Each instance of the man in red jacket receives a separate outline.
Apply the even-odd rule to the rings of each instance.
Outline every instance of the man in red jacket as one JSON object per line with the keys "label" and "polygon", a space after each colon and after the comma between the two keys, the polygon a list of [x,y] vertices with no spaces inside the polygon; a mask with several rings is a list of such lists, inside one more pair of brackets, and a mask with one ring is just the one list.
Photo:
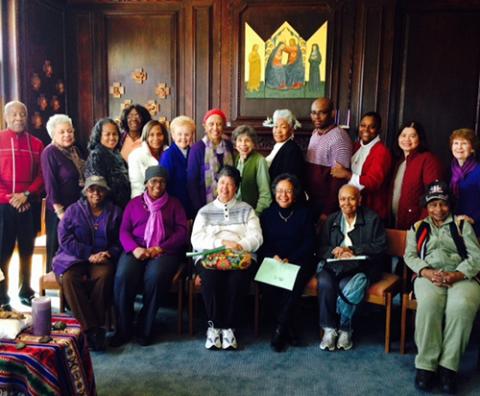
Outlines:
{"label": "man in red jacket", "polygon": [[34,293],[30,286],[31,262],[33,253],[35,234],[34,218],[31,208],[31,203],[34,199],[38,199],[43,189],[43,182],[40,164],[40,155],[43,148],[42,142],[31,135],[26,131],[27,121],[27,109],[23,103],[16,101],[5,104],[4,117],[8,128],[0,132],[0,268],[6,277],[5,281],[0,283],[0,308],[7,310],[11,309],[7,292],[8,282],[8,266],[17,241],[20,261],[20,287],[19,296],[22,303],[30,306]]}

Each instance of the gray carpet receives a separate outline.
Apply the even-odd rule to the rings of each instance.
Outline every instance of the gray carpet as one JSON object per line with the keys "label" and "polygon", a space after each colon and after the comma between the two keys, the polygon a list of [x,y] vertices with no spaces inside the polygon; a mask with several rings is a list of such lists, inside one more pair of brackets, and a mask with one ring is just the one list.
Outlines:
{"label": "gray carpet", "polygon": [[[414,347],[410,344],[410,353],[402,356],[398,352],[398,342],[393,342],[393,353],[385,354],[383,350],[382,312],[363,312],[357,320],[353,351],[325,352],[318,348],[319,342],[314,320],[304,322],[303,336],[306,346],[290,349],[283,353],[274,353],[269,346],[269,323],[263,323],[263,332],[260,338],[254,338],[251,329],[247,326],[238,330],[239,351],[208,351],[204,349],[204,319],[197,320],[197,333],[192,339],[186,335],[182,337],[175,334],[175,317],[173,311],[161,309],[158,318],[158,336],[152,346],[141,347],[134,343],[102,353],[92,353],[98,394],[103,395],[331,395],[420,395],[413,386],[414,372]],[[463,359],[459,377],[459,394],[470,395],[480,395],[480,377],[476,368],[476,360],[478,351],[477,340],[474,336]]]}

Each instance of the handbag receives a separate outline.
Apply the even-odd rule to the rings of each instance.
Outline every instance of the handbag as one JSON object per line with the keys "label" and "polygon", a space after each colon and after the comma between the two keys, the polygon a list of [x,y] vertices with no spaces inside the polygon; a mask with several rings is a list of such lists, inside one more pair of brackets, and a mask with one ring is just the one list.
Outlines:
{"label": "handbag", "polygon": [[217,270],[244,270],[250,267],[252,261],[252,257],[251,253],[243,251],[235,251],[231,249],[225,249],[223,251],[207,255],[201,262],[202,266],[206,269]]}

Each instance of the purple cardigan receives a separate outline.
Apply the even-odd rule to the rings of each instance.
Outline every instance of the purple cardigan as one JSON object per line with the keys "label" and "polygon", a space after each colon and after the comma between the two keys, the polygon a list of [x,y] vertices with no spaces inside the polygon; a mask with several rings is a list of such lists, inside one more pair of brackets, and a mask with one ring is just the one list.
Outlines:
{"label": "purple cardigan", "polygon": [[[205,149],[206,148],[205,144],[201,139],[192,146],[188,157],[187,172],[187,186],[188,192],[193,209],[195,215],[198,211],[198,210],[207,204],[206,199],[206,192],[204,171]],[[230,141],[225,140],[227,148],[232,154],[233,158],[233,147]],[[217,156],[219,162],[223,167],[223,154]]]}
{"label": "purple cardigan", "polygon": [[[175,197],[169,196],[168,201],[162,209],[162,215],[164,223],[165,233],[165,239],[160,242],[160,247],[164,249],[167,254],[175,254],[184,253],[186,247],[188,242],[188,224],[185,212],[179,200]],[[136,247],[146,247],[144,236],[147,221],[150,214],[144,201],[143,194],[132,199],[127,205],[124,212],[120,230],[120,241],[126,253],[131,253]]]}
{"label": "purple cardigan", "polygon": [[[67,208],[64,217],[60,222],[58,226],[58,230],[59,248],[52,262],[53,270],[57,275],[61,275],[72,266],[77,263],[87,261],[90,255],[98,250],[95,246],[95,241],[93,229],[92,218],[88,202],[83,197]],[[121,209],[108,201],[105,205],[104,209],[106,216],[106,228],[108,244],[108,251],[112,256],[111,260],[115,264],[121,252],[121,247],[119,243],[118,236],[121,218]]]}
{"label": "purple cardigan", "polygon": [[78,200],[81,195],[81,188],[79,185],[79,174],[73,162],[69,159],[53,144],[49,144],[43,151],[41,155],[41,166],[46,192],[47,206],[52,212],[54,203],[62,204],[66,208]]}

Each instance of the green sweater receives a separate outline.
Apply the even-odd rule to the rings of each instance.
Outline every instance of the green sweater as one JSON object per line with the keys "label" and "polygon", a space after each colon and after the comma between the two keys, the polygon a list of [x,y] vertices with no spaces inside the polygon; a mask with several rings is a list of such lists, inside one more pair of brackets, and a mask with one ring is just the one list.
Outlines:
{"label": "green sweater", "polygon": [[241,184],[237,194],[237,198],[249,204],[254,208],[257,215],[261,214],[263,210],[269,207],[272,201],[272,197],[270,187],[270,180],[267,162],[263,156],[254,150],[247,158],[245,162],[241,161],[239,156],[236,157],[235,164],[236,168],[240,171],[242,178]]}
{"label": "green sweater", "polygon": [[409,230],[407,236],[407,245],[404,259],[406,264],[417,274],[424,268],[440,269],[446,271],[460,271],[469,279],[475,276],[480,270],[480,247],[472,226],[465,221],[462,233],[468,255],[467,259],[463,260],[458,253],[456,246],[450,232],[449,223],[455,220],[450,214],[449,216],[441,227],[437,227],[428,216],[424,221],[429,223],[431,230],[430,237],[427,243],[427,253],[424,261],[420,258],[417,252],[417,243],[414,229]]}

